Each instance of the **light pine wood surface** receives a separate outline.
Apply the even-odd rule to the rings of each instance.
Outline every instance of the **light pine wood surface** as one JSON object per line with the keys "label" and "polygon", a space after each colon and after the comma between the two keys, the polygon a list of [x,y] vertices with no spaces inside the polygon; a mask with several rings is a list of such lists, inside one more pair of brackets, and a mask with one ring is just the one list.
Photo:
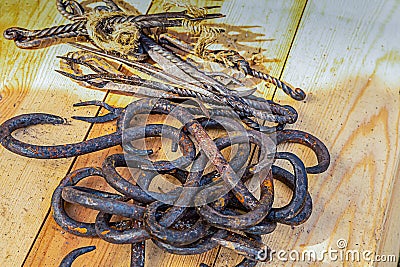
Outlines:
{"label": "light pine wood surface", "polygon": [[[278,90],[263,83],[258,84],[258,94],[281,103],[293,105],[299,113],[299,121],[290,128],[300,129],[314,134],[326,144],[331,153],[332,161],[328,171],[320,175],[309,175],[310,193],[313,199],[313,214],[305,224],[296,227],[278,226],[277,230],[263,238],[267,245],[277,251],[314,251],[319,255],[330,248],[338,250],[337,241],[343,239],[347,244],[346,250],[368,251],[383,255],[400,255],[400,212],[399,158],[400,30],[400,3],[396,1],[285,1],[227,0],[223,1],[192,1],[198,6],[221,5],[220,12],[226,14],[226,18],[217,20],[230,30],[224,38],[227,47],[238,50],[248,58],[261,50],[263,64],[258,67],[306,91],[306,101],[295,102]],[[99,166],[106,156],[122,149],[115,148],[72,159],[50,160],[29,159],[15,155],[0,146],[0,266],[57,266],[69,251],[85,245],[96,245],[96,250],[77,259],[74,266],[129,266],[130,246],[109,244],[101,240],[74,236],[63,231],[52,219],[50,207],[51,195],[58,183],[69,171],[86,166]],[[52,113],[69,119],[68,125],[54,126],[37,126],[16,133],[18,138],[40,144],[59,144],[91,138],[115,131],[114,123],[92,125],[70,119],[74,115],[93,116],[100,110],[92,107],[73,108],[72,103],[94,99],[103,100],[112,105],[125,106],[133,98],[85,88],[54,72],[60,67],[57,57],[75,49],[65,44],[38,50],[23,50],[16,48],[13,42],[0,38],[0,123],[18,114],[37,112]],[[12,1],[0,0],[0,32],[13,25],[35,30],[67,22],[57,11],[54,1]],[[216,266],[233,266],[242,259],[229,250],[217,248],[205,254],[194,256],[178,256],[163,252],[150,242],[146,243],[146,266],[197,266],[202,262]],[[344,260],[310,260],[302,262],[282,261],[275,255],[272,266],[396,266],[396,263],[353,262]],[[160,1],[128,0],[129,6],[137,8],[142,13],[160,11]],[[280,150],[295,151],[309,166],[316,161],[311,151],[295,145],[284,145]],[[290,192],[277,185],[276,202],[283,203],[289,199]],[[72,215],[89,220],[94,216],[82,209],[71,210]],[[93,178],[84,183],[98,188],[109,189],[99,178]]]}

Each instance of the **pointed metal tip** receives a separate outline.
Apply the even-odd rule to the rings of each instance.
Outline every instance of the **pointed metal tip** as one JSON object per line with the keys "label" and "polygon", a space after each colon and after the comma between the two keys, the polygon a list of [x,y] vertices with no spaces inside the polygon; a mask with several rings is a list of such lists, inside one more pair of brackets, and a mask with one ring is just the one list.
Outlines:
{"label": "pointed metal tip", "polygon": [[94,48],[81,44],[72,42],[68,42],[67,44],[79,49],[86,50],[84,51],[97,52],[103,52],[100,50],[98,50]]}
{"label": "pointed metal tip", "polygon": [[64,76],[71,78],[75,78],[76,76],[67,72],[59,70],[53,70],[56,72]]}
{"label": "pointed metal tip", "polygon": [[57,70],[53,70],[56,72],[66,76],[67,73],[63,71],[59,70],[55,69]]}
{"label": "pointed metal tip", "polygon": [[79,47],[83,45],[73,42],[67,42],[67,44],[75,47]]}
{"label": "pointed metal tip", "polygon": [[64,56],[57,55],[56,58],[63,59],[68,59],[68,57]]}

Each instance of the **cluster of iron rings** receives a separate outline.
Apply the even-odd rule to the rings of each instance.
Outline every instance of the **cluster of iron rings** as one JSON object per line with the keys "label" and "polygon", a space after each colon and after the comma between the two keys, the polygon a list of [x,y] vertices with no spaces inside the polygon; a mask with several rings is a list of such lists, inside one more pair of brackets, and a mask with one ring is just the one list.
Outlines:
{"label": "cluster of iron rings", "polygon": [[[289,225],[299,225],[308,219],[312,211],[312,201],[308,189],[307,173],[316,174],[323,172],[328,168],[330,160],[328,150],[322,142],[310,134],[296,130],[280,130],[269,134],[238,127],[238,121],[227,117],[205,117],[195,113],[196,108],[189,108],[165,99],[145,98],[133,102],[125,108],[113,108],[99,101],[86,102],[79,105],[101,105],[111,112],[103,116],[91,118],[74,117],[89,122],[103,122],[117,119],[118,130],[114,133],[78,143],[54,146],[42,146],[25,143],[11,136],[15,130],[37,124],[61,124],[65,122],[61,117],[41,113],[20,115],[7,121],[0,126],[0,141],[3,146],[18,154],[35,158],[60,158],[80,155],[122,144],[125,153],[109,155],[100,167],[89,167],[76,170],[67,175],[54,191],[52,202],[54,219],[65,231],[79,236],[98,237],[108,242],[120,244],[132,244],[131,266],[144,266],[144,242],[150,239],[159,247],[168,252],[183,255],[201,254],[220,245],[234,250],[245,258],[236,266],[255,266],[258,261],[266,261],[268,249],[262,241],[261,236],[273,232],[278,223]],[[151,160],[152,149],[140,149],[133,145],[139,140],[145,141],[153,137],[171,139],[171,150],[180,155],[171,160]],[[290,142],[305,145],[314,151],[318,161],[317,165],[308,167],[293,153],[276,151],[275,146]],[[65,209],[65,202],[76,204],[99,212],[94,223],[82,222],[68,215]],[[277,179],[293,191],[292,198],[288,204],[278,208],[272,207],[274,196],[274,183]],[[117,193],[111,193],[78,185],[81,180],[94,176],[102,177]],[[139,116],[171,116],[181,124],[180,128],[164,123],[131,123]],[[160,175],[174,180],[174,187],[168,191],[155,191],[152,184]],[[86,247],[70,252],[60,265],[69,266],[77,256],[90,251],[95,247]],[[292,172],[277,166],[275,161],[288,161],[292,167]],[[209,134],[209,129],[217,129],[223,132],[222,136],[212,139]],[[124,178],[116,168],[129,168],[132,177]],[[256,181],[257,187],[254,194],[249,188],[249,181]],[[222,153],[223,149],[230,150],[229,161]],[[257,154],[256,160],[250,161],[254,146]]]}

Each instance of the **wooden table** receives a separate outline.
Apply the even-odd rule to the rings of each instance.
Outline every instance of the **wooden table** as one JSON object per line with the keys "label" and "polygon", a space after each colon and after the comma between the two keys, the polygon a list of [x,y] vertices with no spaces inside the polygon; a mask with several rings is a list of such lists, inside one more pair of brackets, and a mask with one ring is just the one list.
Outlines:
{"label": "wooden table", "polygon": [[[347,241],[347,250],[368,251],[382,255],[399,255],[400,241],[400,207],[399,157],[400,21],[400,1],[317,1],[227,0],[223,1],[195,1],[199,5],[221,5],[221,12],[227,15],[221,22],[231,25],[232,48],[255,53],[262,49],[264,70],[307,91],[306,101],[294,102],[280,91],[262,85],[261,92],[266,98],[294,106],[299,111],[299,121],[291,127],[307,131],[319,137],[331,151],[332,161],[329,170],[321,175],[309,175],[309,182],[314,208],[311,218],[304,224],[297,227],[279,226],[275,232],[264,237],[265,243],[275,250],[296,251],[312,250],[319,253],[329,249],[338,249],[337,242],[341,239]],[[51,195],[58,183],[69,171],[85,166],[99,166],[103,158],[119,149],[115,148],[72,159],[48,160],[27,159],[0,148],[0,266],[57,266],[65,255],[73,249],[90,244],[97,245],[97,250],[78,259],[75,266],[129,266],[129,245],[111,245],[100,240],[77,237],[64,232],[52,219],[50,207]],[[103,100],[112,105],[121,106],[128,104],[131,98],[85,88],[52,71],[59,68],[58,56],[73,49],[65,44],[39,50],[29,51],[16,48],[13,42],[1,38],[0,47],[1,68],[0,91],[0,123],[18,114],[33,112],[46,112],[69,118],[73,115],[95,116],[98,108],[72,108],[73,103],[94,99]],[[14,1],[0,0],[0,32],[11,26],[37,29],[67,22],[56,10],[55,1]],[[94,137],[114,130],[113,124],[96,125],[70,120],[70,125],[34,127],[17,133],[18,137],[31,142],[51,144],[72,142]],[[148,241],[146,255],[147,266],[197,266],[201,262],[218,266],[232,266],[240,259],[227,249],[215,249],[199,256],[178,256],[165,253]],[[329,261],[283,262],[274,257],[274,266],[293,265],[365,266],[376,264],[369,262]],[[160,1],[136,0],[128,2],[142,13],[158,11]],[[294,151],[308,164],[315,163],[314,154],[309,150],[289,144],[282,149]],[[278,192],[283,199],[289,199],[290,193],[282,188]],[[397,263],[386,263],[381,266],[395,266]]]}

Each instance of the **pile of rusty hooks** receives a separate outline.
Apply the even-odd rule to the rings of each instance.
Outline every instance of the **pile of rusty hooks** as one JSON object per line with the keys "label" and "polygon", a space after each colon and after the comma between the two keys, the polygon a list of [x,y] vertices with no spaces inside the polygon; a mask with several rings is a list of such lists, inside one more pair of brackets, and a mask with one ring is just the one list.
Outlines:
{"label": "pile of rusty hooks", "polygon": [[[108,242],[120,244],[132,244],[131,266],[144,266],[145,241],[150,240],[167,252],[183,255],[201,254],[220,245],[232,249],[245,257],[237,266],[254,266],[259,261],[268,261],[268,248],[263,244],[261,236],[273,232],[278,224],[299,225],[308,219],[312,211],[312,200],[308,190],[308,174],[318,174],[327,170],[330,162],[329,152],[324,144],[314,136],[302,131],[284,129],[285,125],[294,123],[298,116],[295,109],[287,105],[281,105],[253,95],[254,90],[238,91],[233,87],[244,87],[241,81],[223,73],[207,72],[173,52],[170,47],[237,69],[245,74],[271,82],[296,100],[303,100],[306,94],[300,89],[294,89],[270,75],[252,69],[247,61],[234,51],[200,49],[178,40],[160,36],[153,38],[150,29],[180,26],[222,16],[204,12],[212,7],[202,9],[184,5],[189,10],[146,15],[126,15],[111,0],[88,15],[81,5],[74,1],[57,1],[57,7],[64,16],[74,21],[70,24],[32,31],[20,28],[9,28],[4,34],[6,38],[13,39],[21,48],[36,48],[53,40],[75,37],[93,42],[96,48],[73,44],[81,50],[62,57],[62,74],[92,87],[135,93],[146,97],[134,101],[124,108],[117,108],[100,101],[82,102],[74,106],[97,105],[109,111],[106,115],[94,117],[73,117],[90,123],[101,123],[116,120],[117,129],[114,133],[72,144],[45,146],[26,143],[14,137],[13,131],[40,124],[65,124],[65,120],[58,116],[41,113],[23,114],[7,120],[0,127],[0,143],[10,151],[26,157],[45,159],[75,157],[115,146],[122,146],[124,153],[109,155],[100,166],[77,169],[66,176],[55,190],[51,201],[55,221],[67,232],[84,237],[98,237]],[[180,155],[174,159],[158,160],[152,158],[153,148],[137,147],[137,141],[144,141],[153,137],[171,140],[171,151]],[[277,152],[276,147],[284,143],[296,143],[307,146],[314,151],[318,164],[307,168],[295,154],[288,152]],[[82,222],[70,217],[65,210],[65,203],[73,203],[99,212],[94,223]],[[273,208],[275,179],[293,191],[292,198],[286,206]],[[94,176],[102,177],[117,193],[113,193],[77,185],[83,179]],[[86,247],[71,251],[59,266],[70,266],[79,255],[91,251],[95,247]],[[172,189],[156,191],[152,188],[159,175],[175,180]],[[150,123],[140,116],[168,117],[179,124]],[[150,77],[124,72],[111,61],[120,63]],[[293,173],[274,163],[281,159],[292,165]],[[117,168],[127,168],[131,174],[128,178],[121,175]],[[123,42],[130,50],[113,51]],[[257,187],[254,193],[248,186],[252,181],[256,181]],[[216,129],[221,133],[213,139],[209,132]],[[83,74],[81,67],[87,67],[95,73]],[[194,25],[206,32],[213,32],[204,26]],[[148,58],[157,64],[139,62]],[[259,120],[265,121],[274,126],[259,124]],[[222,151],[230,151],[230,157],[225,156]],[[129,30],[121,33],[120,25]]]}
{"label": "pile of rusty hooks", "polygon": [[[71,173],[64,178],[54,192],[52,200],[54,219],[65,230],[78,236],[99,237],[109,242],[121,244],[132,243],[132,266],[144,266],[144,241],[150,239],[159,247],[171,253],[186,255],[202,253],[220,245],[233,249],[246,258],[237,266],[253,266],[260,260],[268,260],[259,251],[268,251],[261,240],[261,235],[271,233],[278,223],[293,225],[301,224],[310,217],[312,209],[312,201],[308,191],[307,173],[319,174],[329,167],[329,153],[323,143],[310,134],[296,130],[281,130],[269,135],[253,130],[245,130],[233,136],[224,135],[213,140],[207,133],[207,129],[237,130],[237,126],[227,118],[216,120],[205,117],[196,118],[193,113],[197,108],[185,108],[166,99],[145,98],[133,102],[125,108],[111,108],[100,102],[89,102],[82,105],[95,104],[106,106],[111,112],[103,117],[80,118],[94,123],[117,119],[119,130],[111,134],[74,144],[54,146],[43,146],[28,144],[14,138],[12,134],[14,130],[41,123],[57,124],[65,122],[61,117],[47,114],[26,114],[15,117],[2,124],[0,128],[0,140],[3,146],[18,154],[35,158],[56,158],[76,156],[121,144],[127,153],[110,155],[104,161],[101,168],[82,168]],[[182,156],[171,161],[163,160],[153,161],[145,155],[151,154],[152,150],[141,150],[132,146],[131,141],[158,136],[176,141]],[[288,152],[275,152],[271,147],[272,140],[277,145],[289,142],[302,144],[315,151],[318,161],[316,166],[306,167],[296,155]],[[181,129],[164,124],[146,124],[142,126],[123,125],[141,114],[162,114],[172,116],[184,125]],[[80,222],[69,217],[64,208],[64,201],[99,211],[95,223]],[[287,206],[272,209],[274,197],[273,180],[279,180],[293,191],[293,197]],[[149,187],[153,180],[158,174],[171,175],[182,185],[166,193],[153,192]],[[90,176],[101,176],[118,194],[77,186],[78,182]],[[260,199],[256,198],[244,184],[257,174],[259,178]],[[120,167],[137,169],[135,181],[122,177],[116,169]],[[258,147],[260,152],[256,163],[249,164],[250,150],[246,147],[249,143]],[[220,151],[236,144],[238,151],[228,163]],[[276,160],[286,160],[293,166],[294,174],[272,163]],[[70,258],[91,250],[84,248],[70,254],[64,261],[71,262]],[[129,217],[130,221],[109,222],[113,216]],[[204,173],[209,160],[217,170]],[[184,170],[190,166],[190,171]]]}

